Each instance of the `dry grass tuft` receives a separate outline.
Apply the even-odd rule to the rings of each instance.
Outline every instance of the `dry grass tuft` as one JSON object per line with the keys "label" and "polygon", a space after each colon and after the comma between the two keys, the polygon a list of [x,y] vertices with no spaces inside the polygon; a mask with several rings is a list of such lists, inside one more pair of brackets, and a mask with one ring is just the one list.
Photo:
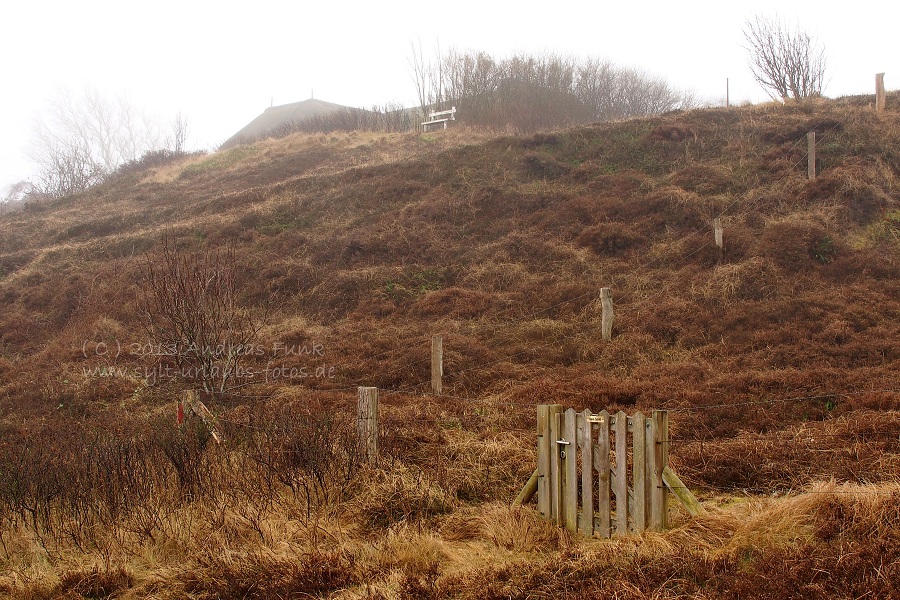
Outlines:
{"label": "dry grass tuft", "polygon": [[234,600],[321,596],[355,585],[354,558],[337,551],[325,552],[311,552],[286,556],[279,556],[263,553],[251,553],[243,555],[208,556],[200,559],[191,568],[180,575],[178,584],[185,594],[192,598],[224,600]]}
{"label": "dry grass tuft", "polygon": [[754,257],[743,262],[732,264],[727,264],[717,267],[703,286],[695,291],[696,296],[701,299],[715,302],[722,305],[727,305],[735,302],[764,300],[776,297],[778,290],[780,277],[776,268],[770,261],[759,257]]}
{"label": "dry grass tuft", "polygon": [[407,522],[413,524],[453,511],[457,500],[436,483],[434,483],[422,470],[397,465],[389,471],[381,470],[373,471],[356,496],[352,511],[363,530],[376,531]]}

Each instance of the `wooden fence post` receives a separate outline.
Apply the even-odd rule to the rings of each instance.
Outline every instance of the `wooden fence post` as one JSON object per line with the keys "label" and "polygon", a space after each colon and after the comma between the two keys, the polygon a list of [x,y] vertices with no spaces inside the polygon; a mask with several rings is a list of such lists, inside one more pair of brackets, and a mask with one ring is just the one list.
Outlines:
{"label": "wooden fence post", "polygon": [[876,74],[876,92],[875,109],[876,113],[880,113],[885,110],[886,100],[886,96],[884,84],[884,73]]}
{"label": "wooden fence post", "polygon": [[812,180],[816,179],[816,135],[815,131],[807,133],[808,149],[808,178]]}
{"label": "wooden fence post", "polygon": [[365,453],[366,461],[372,464],[378,463],[378,422],[379,408],[377,387],[358,387],[358,410],[357,425],[360,444]]}
{"label": "wooden fence post", "polygon": [[537,462],[538,482],[537,492],[538,496],[538,511],[547,519],[552,519],[551,506],[551,485],[550,469],[551,459],[550,455],[552,446],[556,445],[550,440],[550,405],[537,405],[537,444],[538,458]]}
{"label": "wooden fence post", "polygon": [[612,337],[612,331],[614,319],[614,313],[611,290],[608,286],[601,289],[601,311],[602,339],[605,341],[610,341]]}
{"label": "wooden fence post", "polygon": [[719,264],[723,261],[724,247],[723,230],[721,218],[720,217],[716,217],[713,222],[714,236],[715,243],[719,250],[718,262]]}
{"label": "wooden fence post", "polygon": [[432,392],[436,395],[441,395],[442,391],[443,361],[443,356],[442,335],[432,335],[431,377]]}

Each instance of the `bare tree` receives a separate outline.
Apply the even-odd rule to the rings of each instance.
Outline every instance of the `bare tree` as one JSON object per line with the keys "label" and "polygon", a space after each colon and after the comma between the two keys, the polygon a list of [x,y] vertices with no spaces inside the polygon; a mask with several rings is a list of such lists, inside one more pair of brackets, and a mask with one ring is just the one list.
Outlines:
{"label": "bare tree", "polygon": [[40,192],[49,196],[58,197],[79,193],[101,181],[115,170],[122,163],[136,159],[146,152],[159,149],[161,136],[153,120],[138,110],[125,97],[112,101],[100,95],[96,89],[87,88],[81,96],[75,96],[67,90],[62,90],[50,104],[46,112],[34,126],[31,156],[39,167],[38,186]]}
{"label": "bare tree", "polygon": [[408,59],[409,65],[412,71],[412,76],[420,109],[422,112],[423,119],[427,114],[428,108],[432,102],[431,91],[431,84],[434,77],[431,63],[427,62],[422,49],[421,40],[419,40],[418,47],[411,41],[411,51]]}
{"label": "bare tree", "polygon": [[421,51],[414,48],[410,63],[416,76],[416,87],[424,106],[432,106],[441,101],[445,107],[456,106],[461,117],[468,125],[499,128],[510,127],[524,131],[655,114],[692,106],[694,101],[690,95],[674,89],[664,80],[641,71],[616,66],[608,61],[591,58],[583,59],[552,53],[539,55],[519,54],[497,61],[484,52],[450,50],[440,58],[441,69],[434,68],[432,63],[425,63]]}
{"label": "bare tree", "polygon": [[178,155],[183,154],[186,150],[186,145],[189,132],[189,125],[187,120],[180,111],[171,123],[171,133],[170,137],[167,141],[167,145],[171,151]]}
{"label": "bare tree", "polygon": [[824,51],[809,34],[796,27],[792,29],[778,18],[765,18],[758,15],[753,19],[746,22],[744,32],[745,46],[750,56],[750,67],[756,80],[773,99],[786,101],[790,99],[797,100],[820,96],[824,88],[827,63]]}

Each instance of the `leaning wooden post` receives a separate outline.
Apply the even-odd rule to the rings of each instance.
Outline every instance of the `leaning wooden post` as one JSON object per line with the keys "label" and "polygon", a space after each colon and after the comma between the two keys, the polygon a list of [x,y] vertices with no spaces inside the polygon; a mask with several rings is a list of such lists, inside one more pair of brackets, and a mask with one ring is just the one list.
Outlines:
{"label": "leaning wooden post", "polygon": [[432,342],[431,371],[431,382],[433,395],[441,395],[442,391],[443,361],[443,356],[442,335],[432,335]]}
{"label": "leaning wooden post", "polygon": [[808,149],[808,177],[812,180],[816,179],[816,135],[815,131],[807,133]]}
{"label": "leaning wooden post", "polygon": [[538,469],[535,469],[523,488],[514,500],[513,502],[513,506],[520,506],[529,502],[537,492],[539,475]]}
{"label": "leaning wooden post", "polygon": [[602,337],[603,341],[610,341],[612,337],[612,331],[614,319],[614,313],[611,292],[611,288],[605,287],[601,289],[601,315]]}
{"label": "leaning wooden post", "polygon": [[876,113],[884,112],[886,103],[886,96],[884,84],[884,73],[876,74],[876,94],[875,109]]}
{"label": "leaning wooden post", "polygon": [[190,411],[191,414],[200,418],[206,426],[209,432],[217,444],[222,443],[222,437],[219,432],[218,422],[216,418],[200,399],[198,393],[194,390],[189,390],[182,393],[182,401],[186,411]]}
{"label": "leaning wooden post", "polygon": [[378,415],[379,411],[378,398],[378,387],[358,387],[358,409],[357,426],[360,444],[365,454],[365,460],[371,464],[377,463],[378,457]]}

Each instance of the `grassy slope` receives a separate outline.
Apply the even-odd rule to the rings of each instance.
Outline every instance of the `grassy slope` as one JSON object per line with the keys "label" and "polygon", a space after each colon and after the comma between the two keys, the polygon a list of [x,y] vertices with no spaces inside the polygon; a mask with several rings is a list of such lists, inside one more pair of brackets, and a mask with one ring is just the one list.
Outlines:
{"label": "grassy slope", "polygon": [[[104,362],[83,349],[97,342],[142,341],[136,318],[143,253],[152,252],[165,231],[178,236],[186,246],[207,247],[232,242],[245,275],[244,301],[271,305],[263,345],[322,343],[326,355],[317,364],[336,367],[334,379],[257,386],[215,407],[242,450],[259,443],[243,427],[256,431],[285,416],[279,407],[349,413],[353,393],[338,390],[376,384],[383,393],[390,470],[354,475],[316,522],[292,504],[224,497],[229,486],[207,483],[218,518],[201,503],[169,499],[161,484],[159,507],[175,507],[151,535],[109,533],[82,553],[63,543],[41,552],[32,532],[12,520],[6,534],[6,577],[21,593],[41,594],[86,585],[94,556],[115,556],[123,571],[107,568],[93,575],[139,594],[241,597],[241,573],[266,571],[273,582],[269,595],[309,588],[308,579],[333,582],[316,591],[374,584],[373,595],[527,597],[529,593],[576,593],[609,585],[627,597],[664,592],[712,597],[772,596],[758,576],[788,561],[800,566],[781,574],[798,593],[853,596],[852,590],[894,590],[878,578],[898,566],[898,515],[890,502],[900,472],[896,383],[900,329],[900,128],[892,111],[880,119],[851,101],[806,106],[707,110],[527,137],[448,135],[302,137],[244,147],[154,171],[128,174],[80,197],[30,209],[0,219],[0,402],[8,435],[59,442],[60,430],[81,445],[98,431],[119,440],[166,427],[153,415],[168,393],[132,379],[98,379],[82,375],[82,367]],[[683,523],[674,533],[613,545],[565,540],[529,515],[493,503],[509,501],[532,469],[533,404],[671,411],[674,464],[708,500],[709,519]],[[430,333],[445,333],[445,386],[453,398],[438,400],[425,395]],[[852,487],[816,489],[790,500],[732,504],[715,498],[803,489],[831,477]],[[599,288],[611,286],[617,307],[616,339],[601,343]],[[819,138],[819,179],[805,179],[805,132],[816,129]],[[220,465],[224,450],[199,450],[220,482],[236,475]],[[720,265],[709,222],[723,215],[726,249]],[[823,567],[838,556],[853,556],[853,577]],[[309,366],[308,357],[274,357],[287,366]],[[782,518],[783,536],[766,520]],[[122,357],[120,364],[140,365],[140,357]]]}

